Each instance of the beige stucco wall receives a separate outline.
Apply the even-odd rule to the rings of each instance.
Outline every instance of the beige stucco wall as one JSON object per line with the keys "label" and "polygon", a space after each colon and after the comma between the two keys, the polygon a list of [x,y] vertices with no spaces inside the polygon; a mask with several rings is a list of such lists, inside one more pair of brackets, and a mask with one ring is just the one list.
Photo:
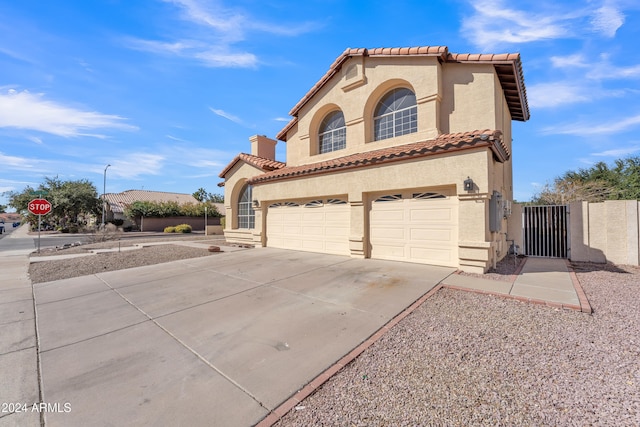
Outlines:
{"label": "beige stucco wall", "polygon": [[[309,101],[298,111],[298,124],[287,133],[287,164],[291,166],[312,163],[356,153],[430,139],[440,134],[486,129],[500,129],[509,140],[506,146],[511,147],[511,124],[509,112],[494,67],[490,64],[441,64],[433,57],[379,58],[353,57],[343,65],[343,73],[333,78]],[[380,99],[390,90],[397,87],[408,87],[416,93],[418,113],[418,132],[378,141],[373,141],[373,112]],[[329,153],[317,154],[318,139],[317,135],[321,121],[328,113],[338,109],[343,112],[347,128],[347,148]]]}
{"label": "beige stucco wall", "polygon": [[639,237],[640,222],[638,220],[638,200],[608,200],[602,203],[586,203],[581,205],[583,214],[588,217],[588,231],[581,236],[572,236],[572,245],[574,240],[580,238],[580,242],[588,247],[588,251],[578,254],[572,253],[572,259],[577,261],[608,262],[616,264],[625,264],[638,265]]}
{"label": "beige stucco wall", "polygon": [[[569,258],[574,261],[603,263],[610,262],[617,264],[640,265],[640,203],[636,200],[629,201],[607,201],[600,203],[576,202],[569,204]],[[523,249],[522,212],[522,205],[514,204],[512,210],[513,214],[509,221],[509,238],[514,240]]]}

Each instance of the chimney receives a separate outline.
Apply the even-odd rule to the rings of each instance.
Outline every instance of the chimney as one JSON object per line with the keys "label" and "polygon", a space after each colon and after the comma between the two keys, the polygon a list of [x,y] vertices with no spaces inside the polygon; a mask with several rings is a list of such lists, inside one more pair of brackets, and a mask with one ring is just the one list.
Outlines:
{"label": "chimney", "polygon": [[263,135],[254,135],[249,138],[251,145],[251,154],[260,157],[272,160],[275,160],[275,147],[278,141],[268,138]]}

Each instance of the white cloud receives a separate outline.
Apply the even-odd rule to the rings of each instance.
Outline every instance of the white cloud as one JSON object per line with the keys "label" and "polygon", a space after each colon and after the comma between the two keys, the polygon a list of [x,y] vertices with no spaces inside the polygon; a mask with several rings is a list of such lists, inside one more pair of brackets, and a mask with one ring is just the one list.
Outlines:
{"label": "white cloud", "polygon": [[108,173],[116,177],[129,179],[136,178],[142,175],[160,175],[162,172],[166,158],[161,155],[145,153],[134,153],[126,154],[126,156],[112,162],[112,166],[109,168]]}
{"label": "white cloud", "polygon": [[[604,123],[600,120],[589,122],[574,123],[574,124],[563,126],[555,126],[545,128],[541,131],[545,134],[557,134],[581,136],[589,137],[589,136],[620,133],[628,130],[640,125],[640,115],[636,115],[622,119],[617,119],[610,122]],[[594,125],[594,123],[599,123],[601,124]]]}
{"label": "white cloud", "polygon": [[464,36],[481,49],[490,50],[504,44],[518,44],[557,39],[583,38],[596,33],[608,38],[614,37],[617,30],[624,24],[624,15],[619,7],[616,7],[612,1],[586,2],[580,7],[575,7],[575,4],[563,4],[540,0],[534,2],[508,2],[504,0],[469,0],[474,12],[463,19],[461,30]]}
{"label": "white cloud", "polygon": [[28,136],[27,139],[39,145],[41,145],[43,142],[41,138],[33,136]]}
{"label": "white cloud", "polygon": [[484,49],[491,49],[498,45],[506,43],[513,44],[566,37],[568,33],[566,26],[566,17],[543,13],[534,13],[527,11],[510,8],[501,0],[472,0],[471,5],[474,10],[474,14],[464,19],[462,23],[462,32],[472,43]]}
{"label": "white cloud", "polygon": [[166,136],[167,138],[178,142],[182,142],[186,143],[191,142],[177,137],[176,137],[167,134]]}
{"label": "white cloud", "polygon": [[138,128],[124,123],[124,118],[114,115],[110,115],[89,111],[84,111],[44,99],[44,95],[34,95],[27,91],[18,92],[11,89],[5,94],[0,94],[0,127],[24,129],[47,133],[65,137],[89,136],[100,138],[107,137],[103,134],[90,132],[99,129],[122,130],[132,131]]}
{"label": "white cloud", "polygon": [[287,122],[287,123],[292,119],[290,118],[282,117],[278,117],[274,119],[275,121],[282,122]]}
{"label": "white cloud", "polygon": [[319,26],[314,23],[304,23],[297,25],[279,25],[258,20],[241,11],[232,10],[224,6],[221,1],[206,2],[201,0],[162,0],[179,8],[182,20],[187,26],[181,29],[185,37],[180,37],[175,41],[144,40],[131,38],[126,41],[128,46],[133,49],[194,59],[209,67],[225,67],[248,68],[255,67],[259,61],[255,54],[234,48],[234,44],[246,39],[246,32],[253,31],[291,37],[312,31]]}
{"label": "white cloud", "polygon": [[532,85],[527,88],[527,96],[530,107],[535,108],[556,107],[562,105],[572,104],[591,101],[593,100],[593,92],[589,91],[586,87],[571,83],[559,82],[553,82],[551,83],[544,83]]}
{"label": "white cloud", "polygon": [[595,31],[599,32],[607,37],[613,38],[615,35],[617,30],[623,25],[625,18],[623,13],[618,9],[609,4],[605,4],[605,5],[595,10],[591,19],[591,23]]}
{"label": "white cloud", "polygon": [[245,52],[232,53],[230,52],[224,52],[217,50],[209,50],[195,53],[194,57],[200,60],[207,65],[211,67],[234,67],[245,68],[254,67],[258,62],[257,57],[253,54]]}
{"label": "white cloud", "polygon": [[589,71],[586,76],[590,79],[599,80],[625,79],[636,78],[640,78],[640,64],[628,66],[616,66],[610,63],[609,54],[602,54],[598,62],[594,62],[591,66]]}
{"label": "white cloud", "polygon": [[31,170],[34,168],[34,164],[39,161],[38,160],[21,157],[6,155],[0,152],[0,163],[4,169],[15,170]]}
{"label": "white cloud", "polygon": [[220,109],[215,109],[211,107],[208,107],[210,111],[219,116],[239,124],[242,124],[242,120],[239,118]]}
{"label": "white cloud", "polygon": [[554,68],[571,68],[575,67],[582,68],[590,67],[591,65],[583,55],[578,53],[579,54],[575,54],[566,56],[551,56],[550,60]]}
{"label": "white cloud", "polygon": [[623,148],[607,150],[600,152],[595,153],[591,153],[592,156],[601,157],[617,157],[615,158],[623,157],[636,152],[640,151],[640,147],[626,147],[628,148]]}

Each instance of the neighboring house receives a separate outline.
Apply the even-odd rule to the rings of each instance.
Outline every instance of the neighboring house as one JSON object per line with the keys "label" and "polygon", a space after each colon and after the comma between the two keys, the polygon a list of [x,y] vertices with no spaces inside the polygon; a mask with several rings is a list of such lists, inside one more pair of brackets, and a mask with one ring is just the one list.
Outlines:
{"label": "neighboring house", "polygon": [[[191,203],[196,204],[200,202],[190,194],[165,192],[142,190],[128,190],[121,193],[108,193],[103,196],[107,202],[106,208],[107,210],[107,220],[119,219],[124,220],[128,219],[124,215],[124,210],[127,205],[138,201],[165,202],[174,201],[181,205]],[[224,216],[224,204],[220,203],[215,204],[220,214]]]}
{"label": "neighboring house", "polygon": [[483,272],[507,253],[506,230],[509,203],[512,199],[512,120],[525,121],[529,118],[520,54],[454,54],[441,47],[348,49],[336,59],[327,72],[291,110],[292,119],[276,137],[287,144],[287,164],[275,160],[275,141],[260,135],[251,138],[251,154],[240,154],[219,174],[224,181],[227,216],[225,236],[229,241],[248,242],[264,246],[456,267],[466,271]]}

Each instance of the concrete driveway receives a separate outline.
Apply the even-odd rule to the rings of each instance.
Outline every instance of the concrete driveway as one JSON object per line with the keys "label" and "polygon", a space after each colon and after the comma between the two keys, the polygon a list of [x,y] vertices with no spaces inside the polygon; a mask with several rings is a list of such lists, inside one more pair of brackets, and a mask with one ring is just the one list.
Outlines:
{"label": "concrete driveway", "polygon": [[45,414],[46,426],[122,425],[247,426],[255,424],[290,396],[366,339],[397,314],[452,273],[454,269],[405,263],[370,260],[265,248],[223,253],[213,256],[34,285],[39,339],[43,401],[58,408]]}

